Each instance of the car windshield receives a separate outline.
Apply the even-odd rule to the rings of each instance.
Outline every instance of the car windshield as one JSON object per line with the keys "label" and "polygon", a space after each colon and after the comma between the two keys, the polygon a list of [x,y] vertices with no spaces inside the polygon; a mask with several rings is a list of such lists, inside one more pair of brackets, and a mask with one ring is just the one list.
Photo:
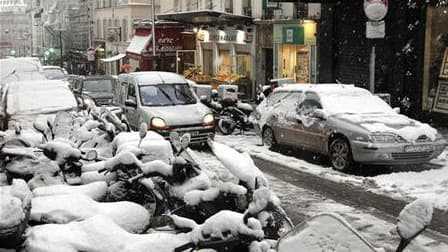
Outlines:
{"label": "car windshield", "polygon": [[391,107],[379,97],[369,94],[361,94],[357,93],[352,95],[351,93],[345,94],[331,94],[321,95],[320,99],[322,103],[323,108],[330,114],[336,114],[340,113],[351,114],[363,114],[386,113],[395,113]]}
{"label": "car windshield", "polygon": [[149,85],[140,87],[140,93],[142,104],[145,106],[167,106],[174,105],[191,104],[195,104],[197,101],[189,85],[187,84],[160,84],[158,85]]}
{"label": "car windshield", "polygon": [[46,69],[45,68],[44,73],[47,79],[54,80],[58,80],[65,79],[67,77],[64,72],[60,69]]}
{"label": "car windshield", "polygon": [[100,79],[96,80],[84,80],[83,85],[83,92],[90,92],[94,93],[101,92],[106,92],[110,93],[113,92],[113,81],[108,79]]}

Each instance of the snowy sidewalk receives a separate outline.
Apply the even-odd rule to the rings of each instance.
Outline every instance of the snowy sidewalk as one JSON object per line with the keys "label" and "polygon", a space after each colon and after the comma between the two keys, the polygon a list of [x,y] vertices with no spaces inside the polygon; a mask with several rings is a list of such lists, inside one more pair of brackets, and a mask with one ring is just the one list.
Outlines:
{"label": "snowy sidewalk", "polygon": [[432,160],[430,165],[394,168],[393,173],[385,173],[368,177],[342,173],[331,169],[328,164],[316,162],[311,163],[300,158],[271,151],[265,147],[260,145],[261,140],[252,134],[243,136],[239,135],[223,136],[216,136],[216,140],[235,148],[240,151],[247,152],[251,155],[262,159],[274,161],[284,166],[297,170],[315,175],[333,181],[343,183],[347,183],[364,188],[369,191],[406,201],[421,197],[426,198],[434,202],[434,206],[443,211],[448,211],[448,151],[446,150],[436,159]]}

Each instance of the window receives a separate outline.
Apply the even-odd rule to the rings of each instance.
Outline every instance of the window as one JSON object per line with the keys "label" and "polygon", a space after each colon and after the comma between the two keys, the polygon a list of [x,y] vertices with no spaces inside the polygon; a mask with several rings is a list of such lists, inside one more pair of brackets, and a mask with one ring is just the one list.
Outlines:
{"label": "window", "polygon": [[322,106],[320,102],[319,97],[316,93],[312,92],[308,92],[305,94],[305,98],[301,104],[299,104],[298,109],[299,114],[301,115],[305,115],[305,116],[309,115],[317,109],[322,109]]}
{"label": "window", "polygon": [[97,26],[96,37],[98,38],[102,37],[101,28],[101,21],[99,18],[97,21],[96,28]]}
{"label": "window", "polygon": [[194,104],[197,102],[195,97],[189,85],[187,84],[162,84],[158,85],[149,85],[140,87],[140,96],[143,106],[167,106],[187,104]]}
{"label": "window", "polygon": [[268,96],[267,101],[266,101],[268,106],[272,106],[279,102],[288,95],[288,92],[284,91],[282,92],[275,92]]}
{"label": "window", "polygon": [[91,93],[105,92],[109,93],[113,92],[113,81],[111,80],[103,80],[97,79],[99,80],[85,80],[83,84],[83,91]]}
{"label": "window", "polygon": [[131,83],[127,84],[129,85],[128,87],[127,98],[125,99],[130,100],[131,100],[135,102],[135,103],[137,102],[136,97],[135,86]]}
{"label": "window", "polygon": [[127,41],[128,37],[128,22],[126,18],[122,20],[122,41]]}
{"label": "window", "polygon": [[107,34],[107,23],[106,19],[103,19],[103,27],[102,34],[102,38],[106,38]]}

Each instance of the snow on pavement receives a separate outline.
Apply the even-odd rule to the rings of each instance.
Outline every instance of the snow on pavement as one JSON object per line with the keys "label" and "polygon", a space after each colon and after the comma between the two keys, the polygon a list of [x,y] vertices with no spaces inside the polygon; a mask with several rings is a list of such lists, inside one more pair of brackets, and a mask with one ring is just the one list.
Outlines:
{"label": "snow on pavement", "polygon": [[[395,228],[395,223],[388,222],[375,216],[369,211],[357,209],[341,204],[317,194],[295,186],[269,175],[265,174],[270,183],[270,186],[280,199],[284,208],[292,219],[295,225],[307,218],[319,213],[326,212],[337,213],[346,219],[348,223],[376,247],[383,247],[387,252],[394,251],[399,242],[399,238]],[[231,175],[215,157],[208,153],[194,151],[201,161],[201,163],[208,168],[203,170],[211,176],[217,176],[226,181],[234,180]],[[448,244],[434,240],[424,235],[420,235],[416,240],[411,243],[406,251],[413,252],[423,252],[427,251],[436,252],[448,251]]]}
{"label": "snow on pavement", "polygon": [[261,142],[260,138],[249,132],[244,135],[216,136],[214,140],[228,145],[240,151],[246,152],[261,159],[272,160],[290,168],[316,175],[336,182],[347,183],[362,187],[375,193],[387,195],[396,198],[408,200],[418,198],[423,198],[432,201],[435,207],[448,212],[448,150],[445,150],[438,158],[431,161],[434,167],[433,169],[423,169],[419,165],[415,170],[401,171],[388,174],[384,174],[370,177],[366,177],[342,173],[331,169],[327,164],[317,165],[295,157],[286,155],[268,150],[265,146],[261,146]]}

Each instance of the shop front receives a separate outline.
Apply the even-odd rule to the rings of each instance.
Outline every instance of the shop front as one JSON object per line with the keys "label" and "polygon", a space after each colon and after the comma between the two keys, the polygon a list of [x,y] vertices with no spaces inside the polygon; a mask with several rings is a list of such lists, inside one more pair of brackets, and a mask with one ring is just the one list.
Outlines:
{"label": "shop front", "polygon": [[448,6],[443,6],[429,5],[426,10],[426,28],[424,60],[423,87],[423,110],[433,112],[448,114],[448,24]]}
{"label": "shop front", "polygon": [[275,78],[293,78],[298,83],[317,83],[316,46],[316,22],[309,20],[294,20],[287,23],[277,23],[273,25],[274,60],[273,74]]}
{"label": "shop front", "polygon": [[188,49],[195,51],[189,52],[189,57],[177,57],[178,63],[177,69],[178,73],[201,84],[210,84],[215,88],[221,84],[236,84],[239,88],[240,97],[244,99],[250,99],[255,97],[255,53],[256,49],[253,40],[253,18],[246,16],[211,10],[199,10],[197,11],[189,11],[178,13],[169,13],[157,15],[159,19],[179,22],[185,25],[184,33],[192,33],[195,35],[193,43],[184,43],[195,45]]}
{"label": "shop front", "polygon": [[156,48],[155,53],[156,57],[155,61],[157,65],[153,65],[153,47],[150,22],[142,22],[136,25],[136,31],[134,36],[132,39],[130,44],[126,50],[126,54],[130,59],[130,64],[134,66],[134,69],[138,67],[142,71],[156,70],[161,71],[176,72],[178,60],[176,56],[178,52],[183,50],[183,26],[178,23],[172,22],[166,22],[158,21],[155,26]]}
{"label": "shop front", "polygon": [[215,88],[221,84],[234,84],[238,85],[241,98],[251,98],[254,94],[254,79],[255,75],[254,70],[254,52],[251,51],[254,47],[251,36],[247,31],[232,26],[224,28],[223,27],[215,28],[211,28],[199,30],[197,34],[197,49],[199,57],[199,63],[203,74],[200,79],[195,81],[210,83]]}

